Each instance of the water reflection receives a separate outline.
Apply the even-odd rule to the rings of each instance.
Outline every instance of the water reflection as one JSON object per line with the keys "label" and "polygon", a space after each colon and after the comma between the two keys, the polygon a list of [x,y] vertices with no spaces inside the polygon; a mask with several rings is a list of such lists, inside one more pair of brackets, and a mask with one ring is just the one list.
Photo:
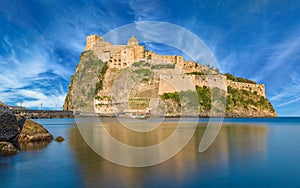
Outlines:
{"label": "water reflection", "polygon": [[25,151],[39,150],[44,148],[51,142],[49,141],[41,141],[37,142],[26,142],[18,143],[17,146],[20,150]]}
{"label": "water reflection", "polygon": [[[206,123],[199,123],[194,135],[186,147],[171,159],[161,164],[149,167],[139,168],[132,168],[116,165],[105,160],[88,147],[80,135],[78,129],[74,128],[69,129],[68,142],[80,167],[84,183],[88,187],[93,187],[97,186],[106,187],[156,187],[161,185],[165,180],[171,186],[183,186],[189,178],[205,179],[207,175],[215,168],[220,168],[227,172],[230,165],[240,162],[246,163],[249,158],[258,156],[262,160],[266,154],[266,136],[268,130],[266,126],[252,125],[225,124],[222,128],[217,138],[210,148],[202,153],[198,153],[198,148],[205,129]],[[176,127],[176,123],[172,122],[167,122],[156,130],[148,133],[136,133],[120,127],[115,121],[106,123],[105,127],[110,132],[112,136],[129,145],[138,146],[147,146],[159,143],[172,134]],[[107,143],[107,149],[114,150],[114,148],[109,148],[109,143]]]}

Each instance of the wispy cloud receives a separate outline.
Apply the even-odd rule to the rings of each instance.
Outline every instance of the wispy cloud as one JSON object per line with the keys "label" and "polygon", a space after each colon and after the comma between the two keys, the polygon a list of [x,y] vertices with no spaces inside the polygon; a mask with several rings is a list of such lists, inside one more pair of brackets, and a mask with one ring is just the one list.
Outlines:
{"label": "wispy cloud", "polygon": [[[63,82],[55,83],[50,83],[56,80],[52,77],[55,75],[62,80],[69,79],[71,75],[71,72],[63,66],[58,63],[57,59],[54,59],[43,47],[38,44],[34,43],[31,44],[32,51],[22,50],[23,48],[19,44],[13,45],[8,36],[3,38],[5,38],[6,47],[9,53],[0,56],[0,80],[1,84],[0,89],[0,100],[13,104],[23,101],[28,107],[38,107],[42,103],[46,105],[55,102],[61,106],[63,104],[61,99],[67,92],[61,89],[61,84],[65,84]],[[16,55],[14,46],[18,46],[20,52]],[[54,99],[56,95],[59,100]]]}
{"label": "wispy cloud", "polygon": [[128,4],[131,10],[131,14],[133,14],[135,18],[135,21],[144,21],[148,20],[155,21],[159,20],[163,15],[165,16],[167,10],[163,11],[161,11],[161,7],[162,1],[153,0],[153,1],[134,0],[130,0],[128,1],[122,1],[123,3]]}
{"label": "wispy cloud", "polygon": [[271,96],[270,100],[275,103],[275,107],[279,107],[278,108],[291,104],[295,103],[300,101],[300,78],[298,73],[294,71],[292,72],[291,72],[288,79],[287,78],[288,82],[280,88],[280,92],[272,96]]}
{"label": "wispy cloud", "polygon": [[276,44],[271,47],[264,50],[263,53],[265,53],[267,57],[266,61],[261,69],[261,71],[257,74],[259,78],[256,79],[263,79],[263,77],[267,76],[280,68],[283,68],[288,62],[290,66],[292,64],[290,63],[295,63],[294,60],[299,58],[300,57],[299,53],[300,49],[300,35],[296,36],[295,35],[293,36],[289,36],[287,39],[283,40]]}

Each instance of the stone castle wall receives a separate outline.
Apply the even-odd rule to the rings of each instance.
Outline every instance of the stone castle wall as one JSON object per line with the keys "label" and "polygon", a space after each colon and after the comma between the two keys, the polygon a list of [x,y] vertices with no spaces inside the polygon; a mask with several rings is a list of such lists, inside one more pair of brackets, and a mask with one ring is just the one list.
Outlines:
{"label": "stone castle wall", "polygon": [[229,86],[235,89],[242,90],[246,90],[257,94],[266,98],[265,88],[263,84],[254,84],[248,83],[236,82],[229,80],[227,80],[226,76],[220,75],[191,75],[187,76],[163,76],[160,78],[159,89],[159,95],[163,94],[164,93],[170,93],[191,90],[195,90],[195,86],[203,87],[203,86],[211,88],[215,88],[216,87],[221,89],[227,91],[227,87]]}
{"label": "stone castle wall", "polygon": [[179,76],[160,76],[159,89],[159,90],[158,94],[161,95],[165,93],[172,93],[176,92],[192,90],[193,91],[195,90],[195,86],[191,80],[189,76],[181,75],[177,75]]}
{"label": "stone castle wall", "polygon": [[159,95],[163,94],[164,93],[170,93],[184,91],[190,90],[195,91],[195,86],[203,87],[203,86],[211,88],[215,88],[216,87],[226,91],[227,87],[226,76],[220,75],[203,75],[199,76],[193,75],[179,75],[175,76],[162,76],[160,77],[159,88]]}
{"label": "stone castle wall", "polygon": [[196,85],[201,87],[205,86],[211,88],[212,88],[216,87],[226,91],[227,89],[226,76],[220,75],[199,75],[201,76],[195,75],[190,75],[192,81],[194,85]]}

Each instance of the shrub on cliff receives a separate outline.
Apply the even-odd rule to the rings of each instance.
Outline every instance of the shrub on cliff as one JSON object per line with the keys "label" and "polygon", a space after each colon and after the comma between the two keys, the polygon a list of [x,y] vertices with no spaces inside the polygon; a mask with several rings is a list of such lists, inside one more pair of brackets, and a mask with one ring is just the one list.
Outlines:
{"label": "shrub on cliff", "polygon": [[229,73],[225,73],[227,74],[223,74],[227,77],[228,80],[233,80],[231,81],[246,83],[255,84],[257,83],[253,81],[248,79],[239,77],[235,77],[235,76]]}
{"label": "shrub on cliff", "polygon": [[227,88],[228,97],[227,95],[227,111],[231,111],[235,108],[237,108],[241,107],[245,109],[247,109],[250,107],[252,107],[257,110],[267,110],[271,112],[275,112],[274,108],[273,107],[269,101],[264,97],[259,95],[256,93],[245,90],[241,90],[235,89],[229,86]]}

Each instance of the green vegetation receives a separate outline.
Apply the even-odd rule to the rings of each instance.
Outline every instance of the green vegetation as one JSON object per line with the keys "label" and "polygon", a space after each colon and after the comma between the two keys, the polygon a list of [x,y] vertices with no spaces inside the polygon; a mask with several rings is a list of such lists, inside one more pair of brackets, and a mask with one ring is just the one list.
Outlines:
{"label": "green vegetation", "polygon": [[[196,92],[189,91],[170,93],[165,93],[160,96],[164,101],[170,99],[175,102],[176,102],[178,107],[182,106],[183,103],[191,107],[195,105],[198,99],[200,110],[200,113],[210,111],[212,108],[212,104],[215,104],[217,102],[219,109],[214,109],[221,112],[226,102],[226,111],[231,112],[244,109],[245,110],[252,110],[256,111],[261,110],[267,110],[271,112],[275,112],[273,107],[269,101],[265,97],[261,96],[256,93],[244,90],[233,89],[230,85],[227,89],[227,96],[225,91],[218,88],[213,88],[211,89],[205,86],[201,87],[196,86],[197,99],[191,95]],[[182,99],[189,98],[189,100],[185,101]]]}
{"label": "green vegetation", "polygon": [[264,109],[268,110],[272,112],[276,112],[275,111],[273,107],[269,101],[264,97],[256,94],[256,93],[245,90],[241,90],[235,89],[229,86],[227,88],[228,95],[227,98],[227,103],[226,107],[227,111],[231,111],[236,108],[240,108],[249,109],[250,107],[256,110],[258,109],[262,110]]}
{"label": "green vegetation", "polygon": [[151,65],[151,64],[147,62],[139,61],[140,62],[136,62],[131,65],[134,67],[139,67],[143,66],[146,67],[150,67]]}
{"label": "green vegetation", "polygon": [[226,101],[226,94],[224,90],[220,90],[222,89],[216,87],[211,89],[205,86],[201,87],[198,87],[197,85],[196,89],[198,96],[200,107],[203,111],[210,110],[212,107],[212,102],[218,101],[219,103],[224,105]]}
{"label": "green vegetation", "polygon": [[174,92],[176,93],[165,93],[162,95],[161,96],[162,99],[165,100],[166,100],[170,99],[176,101],[178,104],[180,102],[180,98],[178,92]]}
{"label": "green vegetation", "polygon": [[98,100],[111,100],[111,97],[109,96],[96,96],[95,99]]}
{"label": "green vegetation", "polygon": [[201,75],[205,75],[205,73],[201,71],[202,72],[195,72],[185,73],[188,75],[199,75],[197,76]]}
{"label": "green vegetation", "polygon": [[159,64],[155,65],[151,65],[153,66],[150,68],[155,69],[174,69],[175,68],[175,64]]}
{"label": "green vegetation", "polygon": [[133,70],[133,72],[137,74],[145,77],[149,77],[153,75],[152,71],[150,69],[146,69],[142,68],[141,69]]}
{"label": "green vegetation", "polygon": [[211,95],[210,88],[206,87],[207,86],[201,87],[196,86],[196,89],[198,97],[200,108],[204,109],[205,110],[210,110],[212,106],[211,103]]}
{"label": "green vegetation", "polygon": [[162,100],[164,100],[166,105],[167,105],[166,111],[168,115],[169,114],[177,115],[180,113],[187,113],[184,115],[197,115],[199,114],[199,110],[198,99],[196,92],[189,90],[188,91],[184,91],[171,93],[164,93],[164,94],[160,96]]}
{"label": "green vegetation", "polygon": [[235,77],[235,76],[229,73],[226,73],[225,75],[227,78],[227,80],[233,80],[231,81],[246,83],[255,84],[257,83],[253,81],[248,79],[239,77]]}
{"label": "green vegetation", "polygon": [[[189,105],[197,103],[197,99],[198,100],[200,108],[204,110],[210,110],[212,106],[211,103],[211,93],[210,88],[203,86],[205,87],[198,87],[197,85],[196,89],[197,93],[197,98],[194,94],[196,93],[192,91],[184,91],[172,93],[165,93],[160,97],[164,100],[166,100],[170,99],[174,101],[180,105],[180,98],[182,99],[185,97],[189,98],[191,103],[189,103]],[[217,95],[221,95],[219,91]],[[215,93],[217,92],[212,92]],[[218,89],[217,87],[216,89]]]}
{"label": "green vegetation", "polygon": [[136,62],[131,65],[134,67],[139,67],[144,63],[140,61],[138,62]]}
{"label": "green vegetation", "polygon": [[143,77],[142,82],[148,82],[150,80],[148,78],[144,78]]}
{"label": "green vegetation", "polygon": [[103,65],[99,75],[98,76],[99,81],[96,83],[95,92],[94,94],[96,94],[101,90],[103,89],[103,84],[104,76],[108,68],[107,62],[106,61]]}

